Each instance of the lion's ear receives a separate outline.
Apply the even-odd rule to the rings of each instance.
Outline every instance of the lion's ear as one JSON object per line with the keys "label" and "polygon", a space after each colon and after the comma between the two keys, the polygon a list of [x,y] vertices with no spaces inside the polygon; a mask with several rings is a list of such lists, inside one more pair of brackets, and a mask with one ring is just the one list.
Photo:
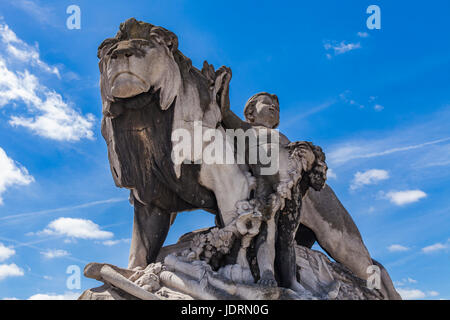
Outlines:
{"label": "lion's ear", "polygon": [[214,66],[210,64],[205,60],[203,64],[203,66],[201,72],[208,80],[211,86],[212,85],[213,85],[215,81],[216,78],[215,73]]}
{"label": "lion's ear", "polygon": [[177,36],[173,33],[161,27],[153,27],[151,31],[150,36],[154,39],[159,43],[163,43],[165,45],[173,52],[175,52],[178,48],[178,40]]}

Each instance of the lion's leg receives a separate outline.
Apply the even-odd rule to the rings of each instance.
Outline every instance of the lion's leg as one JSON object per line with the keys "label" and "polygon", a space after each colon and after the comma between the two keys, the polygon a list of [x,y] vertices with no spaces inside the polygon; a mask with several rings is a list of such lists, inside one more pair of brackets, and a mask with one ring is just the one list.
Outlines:
{"label": "lion's leg", "polygon": [[170,225],[171,213],[151,205],[145,206],[135,200],[134,205],[134,219],[128,269],[132,269],[136,267],[145,267],[150,263],[155,262],[158,254],[166,238]]}
{"label": "lion's leg", "polygon": [[[324,189],[318,192],[310,189],[303,200],[303,205],[300,218],[300,222],[305,226],[312,230],[319,244],[333,259],[349,268],[355,275],[364,280],[369,277],[368,267],[378,263],[373,261],[351,216],[343,206],[330,187],[327,184]],[[382,291],[387,295],[388,299],[397,299],[399,296],[395,289],[391,280],[385,269],[382,267]]]}
{"label": "lion's leg", "polygon": [[372,260],[368,251],[364,244],[358,229],[350,215],[343,206],[329,186],[327,185],[322,191],[316,191],[309,189],[303,200],[303,205],[300,217],[300,222],[313,231],[317,239],[318,244],[335,260],[343,264],[347,267],[357,276],[362,279],[368,279],[367,268],[372,264]]}
{"label": "lion's leg", "polygon": [[380,268],[381,274],[380,273],[381,279],[381,290],[383,294],[387,299],[392,300],[402,300],[401,296],[399,294],[396,290],[390,277],[383,265],[375,260],[376,259],[372,259],[373,264],[378,266]]}
{"label": "lion's leg", "polygon": [[225,226],[232,222],[236,215],[236,202],[243,200],[248,200],[250,190],[248,181],[246,177],[236,164],[207,164],[203,163],[200,172],[200,183],[207,188],[213,191],[215,195],[222,220]]}

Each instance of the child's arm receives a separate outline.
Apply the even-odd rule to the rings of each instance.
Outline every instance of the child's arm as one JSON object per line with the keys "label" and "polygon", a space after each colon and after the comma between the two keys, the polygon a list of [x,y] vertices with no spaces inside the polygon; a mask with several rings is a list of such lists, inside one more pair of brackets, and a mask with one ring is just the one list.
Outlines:
{"label": "child's arm", "polygon": [[242,120],[232,111],[228,108],[228,110],[226,110],[222,111],[222,122],[224,125],[225,129],[241,129],[246,130],[251,128],[250,124]]}
{"label": "child's arm", "polygon": [[222,122],[226,130],[227,129],[243,129],[245,130],[251,128],[251,125],[246,122],[242,120],[230,109],[229,92],[229,84],[231,79],[232,73],[230,68],[223,66],[216,71],[216,86],[220,86],[218,90],[217,89],[218,94],[217,101],[221,109],[222,117]]}

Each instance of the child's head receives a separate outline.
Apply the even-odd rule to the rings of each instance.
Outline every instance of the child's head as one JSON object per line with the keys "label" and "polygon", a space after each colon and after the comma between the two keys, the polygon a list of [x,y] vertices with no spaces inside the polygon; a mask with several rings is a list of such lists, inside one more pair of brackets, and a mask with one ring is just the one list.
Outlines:
{"label": "child's head", "polygon": [[276,128],[279,123],[279,104],[277,96],[273,94],[264,92],[253,95],[247,102],[244,109],[244,115],[246,119],[249,123],[257,125],[261,125],[270,128]]}

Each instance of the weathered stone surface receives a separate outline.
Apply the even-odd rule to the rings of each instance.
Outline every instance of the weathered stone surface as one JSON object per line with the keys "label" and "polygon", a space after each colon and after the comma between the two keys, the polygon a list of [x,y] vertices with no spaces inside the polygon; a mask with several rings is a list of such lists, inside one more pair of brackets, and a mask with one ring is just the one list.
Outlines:
{"label": "weathered stone surface", "polygon": [[214,129],[223,132],[220,122],[221,116],[216,98],[217,92],[214,68],[206,63],[201,71],[192,66],[191,62],[177,49],[178,39],[172,32],[151,24],[130,19],[122,24],[116,36],[106,40],[100,45],[98,55],[100,59],[101,91],[103,106],[102,133],[108,147],[108,154],[112,175],[117,186],[131,189],[130,197],[135,209],[135,215],[129,265],[132,268],[154,262],[170,227],[170,216],[178,212],[194,209],[203,209],[218,215],[218,223],[225,224],[234,219],[236,202],[247,200],[250,192],[247,175],[235,164],[193,164],[199,160],[199,154],[185,153],[187,163],[173,163],[172,158],[172,132],[183,129],[194,137],[196,123],[200,123],[200,130]]}
{"label": "weathered stone surface", "polygon": [[[203,299],[262,299],[341,300],[378,300],[383,298],[380,291],[366,288],[366,282],[356,276],[349,270],[339,263],[330,261],[328,257],[322,253],[299,245],[295,246],[297,274],[300,283],[304,288],[304,292],[295,292],[285,288],[275,287],[265,287],[254,283],[244,284],[231,281],[220,272],[213,272],[207,264],[199,260],[189,260],[182,257],[184,251],[191,246],[191,242],[194,236],[206,232],[204,229],[187,234],[181,238],[183,240],[172,246],[170,251],[162,251],[159,259],[166,261],[162,264],[152,264],[143,270],[131,270],[114,267],[120,273],[129,277],[129,280],[151,292],[160,299],[176,300]],[[78,299],[85,300],[122,300],[139,299],[126,291],[110,284],[104,284],[103,286],[85,291]],[[154,282],[159,285],[148,286],[149,274],[154,278]]]}
{"label": "weathered stone surface", "polygon": [[309,249],[302,246],[295,246],[297,270],[297,275],[301,284],[315,296],[320,299],[333,300],[380,300],[384,298],[378,290],[370,289],[366,288],[366,282],[356,276],[347,268],[341,264],[336,262],[331,262],[329,258],[321,252]]}
{"label": "weathered stone surface", "polygon": [[[107,144],[111,172],[116,185],[130,190],[130,201],[134,207],[133,232],[128,269],[105,264],[92,263],[85,267],[85,276],[104,282],[106,286],[86,291],[81,298],[100,299],[138,298],[148,300],[165,298],[228,299],[400,299],[386,270],[371,257],[354,222],[329,186],[325,185],[327,167],[322,149],[309,142],[301,141],[291,142],[275,129],[279,122],[279,103],[276,95],[265,93],[255,94],[246,104],[244,122],[230,111],[229,98],[230,68],[222,67],[217,70],[205,61],[202,70],[197,69],[178,49],[178,38],[169,30],[131,18],[123,23],[115,37],[103,41],[98,50],[103,108],[102,134]],[[173,162],[173,133],[182,130],[190,135],[188,140],[204,149],[211,141],[195,140],[198,123],[201,131],[209,130],[220,134],[214,136],[214,143],[228,144],[224,129],[243,129],[255,136],[256,142],[246,147],[245,152],[261,148],[277,155],[278,170],[274,173],[263,175],[264,165],[246,160],[245,164],[205,162],[202,152],[184,152],[181,161]],[[216,226],[186,235],[175,245],[161,248],[177,213],[192,209],[203,209],[216,215]],[[368,291],[364,287],[368,268],[375,265],[381,269],[380,291]],[[320,253],[308,249],[316,242],[338,263],[333,263]],[[235,150],[234,157],[243,156]]]}
{"label": "weathered stone surface", "polygon": [[[108,284],[105,284],[101,286],[84,291],[78,300],[140,300],[140,299]],[[193,298],[185,294],[180,293],[165,287],[163,287],[154,293],[162,300],[193,300]]]}

